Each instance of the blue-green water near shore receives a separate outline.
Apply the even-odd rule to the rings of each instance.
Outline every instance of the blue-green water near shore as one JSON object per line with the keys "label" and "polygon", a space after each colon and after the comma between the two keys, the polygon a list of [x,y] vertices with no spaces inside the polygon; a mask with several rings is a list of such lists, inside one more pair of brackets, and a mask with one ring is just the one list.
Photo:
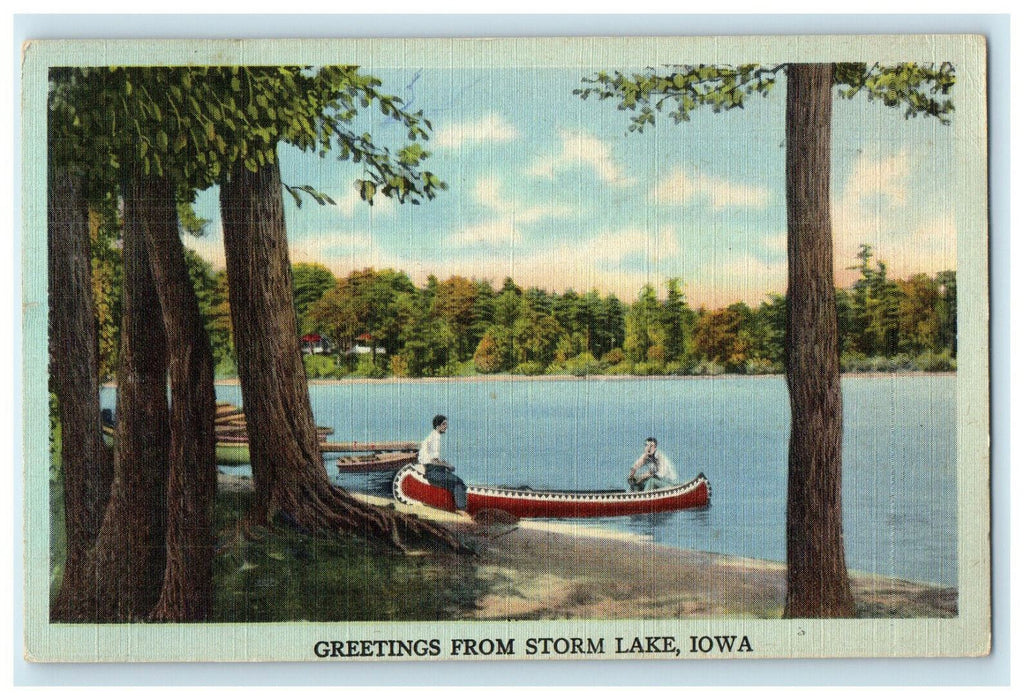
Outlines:
{"label": "blue-green water near shore", "polygon": [[[527,485],[540,488],[623,488],[629,467],[640,453],[645,436],[654,435],[684,480],[704,471],[714,487],[710,509],[591,521],[592,525],[649,535],[671,546],[780,561],[786,557],[784,533],[789,407],[784,377],[725,377],[700,379],[587,379],[544,381],[519,379],[381,382],[311,385],[311,397],[317,423],[334,427],[333,440],[419,440],[429,432],[433,414],[447,413],[450,427],[444,442],[445,455],[468,483]],[[844,419],[843,497],[847,562],[851,570],[949,586],[957,584],[956,387],[955,375],[878,375],[843,377]],[[389,475],[338,475],[330,457],[326,467],[337,483],[351,489],[389,495]],[[218,399],[241,403],[238,385],[218,385]],[[113,389],[103,396],[104,405],[113,404]]]}

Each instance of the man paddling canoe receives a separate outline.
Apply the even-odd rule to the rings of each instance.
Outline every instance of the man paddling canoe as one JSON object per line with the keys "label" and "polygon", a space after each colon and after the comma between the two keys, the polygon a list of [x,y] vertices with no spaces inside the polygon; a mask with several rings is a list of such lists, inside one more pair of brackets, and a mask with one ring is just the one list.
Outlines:
{"label": "man paddling canoe", "polygon": [[628,478],[631,490],[655,490],[669,487],[677,484],[677,474],[670,460],[661,452],[657,448],[657,440],[653,437],[648,437],[645,442],[644,451],[631,468]]}

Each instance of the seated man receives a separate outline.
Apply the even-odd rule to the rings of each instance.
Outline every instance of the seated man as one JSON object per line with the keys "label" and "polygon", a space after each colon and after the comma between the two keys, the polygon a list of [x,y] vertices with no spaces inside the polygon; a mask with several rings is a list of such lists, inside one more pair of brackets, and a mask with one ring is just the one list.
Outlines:
{"label": "seated man", "polygon": [[628,481],[632,490],[653,490],[667,488],[677,483],[677,474],[672,464],[666,456],[657,449],[657,440],[653,437],[648,437],[645,442],[645,450],[631,468]]}
{"label": "seated man", "polygon": [[441,437],[447,430],[447,417],[439,414],[432,421],[433,430],[421,443],[417,461],[424,469],[424,473],[428,482],[451,492],[453,497],[456,509],[464,511],[466,507],[466,486],[462,480],[454,475],[454,467],[441,458]]}

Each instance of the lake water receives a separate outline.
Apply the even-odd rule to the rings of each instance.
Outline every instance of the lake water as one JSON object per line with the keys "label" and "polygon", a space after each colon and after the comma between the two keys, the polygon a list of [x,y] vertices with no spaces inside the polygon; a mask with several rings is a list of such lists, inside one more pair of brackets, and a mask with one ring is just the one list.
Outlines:
{"label": "lake water", "polygon": [[[420,440],[429,432],[432,415],[443,412],[450,420],[443,453],[467,483],[586,489],[625,488],[628,469],[642,451],[644,437],[654,435],[684,480],[704,471],[714,488],[710,509],[587,521],[592,526],[645,534],[671,546],[780,561],[785,561],[785,514],[789,405],[784,377],[719,377],[690,379],[532,381],[528,380],[400,382],[311,386],[311,397],[317,423],[334,427],[333,440]],[[957,584],[956,404],[954,375],[843,377],[844,419],[843,503],[847,564],[853,570],[951,586]],[[389,495],[389,475],[338,475],[331,457],[326,467],[336,483],[353,490]],[[218,399],[241,404],[239,386],[218,386]],[[104,404],[114,403],[109,389]]]}

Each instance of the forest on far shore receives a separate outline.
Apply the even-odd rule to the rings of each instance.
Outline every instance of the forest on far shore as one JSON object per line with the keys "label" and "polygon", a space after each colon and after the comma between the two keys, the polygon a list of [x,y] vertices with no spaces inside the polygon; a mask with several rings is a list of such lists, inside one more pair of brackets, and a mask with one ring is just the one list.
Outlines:
{"label": "forest on far shore", "polygon": [[[663,291],[646,284],[631,303],[595,291],[558,293],[521,285],[507,277],[499,289],[487,281],[454,276],[442,281],[432,276],[419,288],[405,272],[389,269],[356,269],[341,280],[320,264],[298,263],[292,266],[295,309],[309,378],[470,376],[475,374],[662,375],[770,374],[784,372],[786,298],[773,292],[756,307],[739,301],[722,308],[691,307],[681,279],[668,279]],[[850,287],[836,290],[840,361],[842,372],[899,371],[955,371],[957,302],[955,270],[915,274],[906,279],[891,279],[887,263],[875,259],[872,246],[862,245],[856,256],[857,281]],[[231,378],[237,375],[230,316],[227,275],[187,249],[189,267],[209,333],[218,377]],[[121,296],[120,251],[109,236],[94,235],[93,261],[103,380],[113,378],[117,360]]]}

